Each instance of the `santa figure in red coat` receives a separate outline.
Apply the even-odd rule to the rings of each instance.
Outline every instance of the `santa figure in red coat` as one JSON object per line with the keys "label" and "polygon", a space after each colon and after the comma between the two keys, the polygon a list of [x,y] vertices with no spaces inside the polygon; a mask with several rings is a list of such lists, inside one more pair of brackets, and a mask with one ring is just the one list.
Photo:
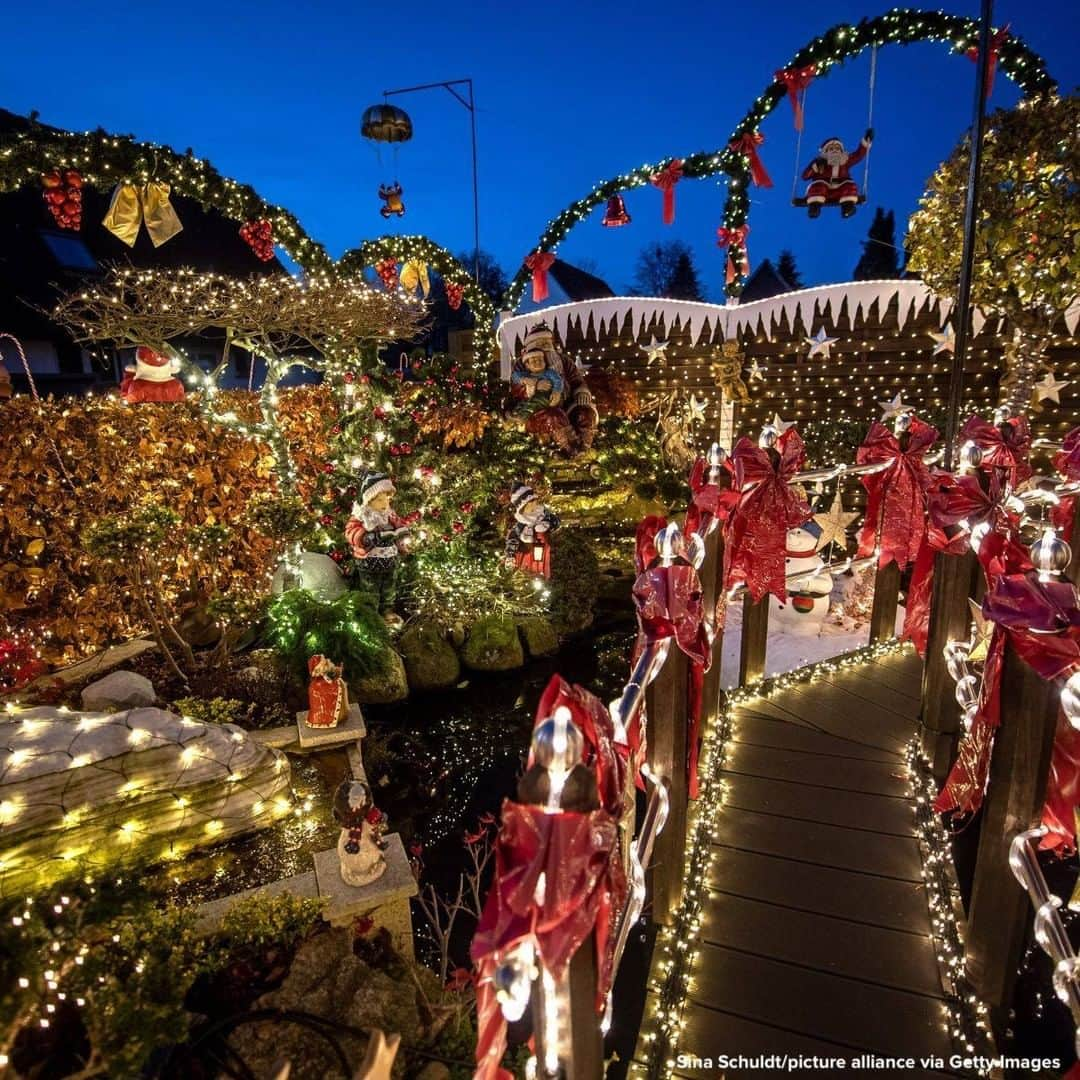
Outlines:
{"label": "santa figure in red coat", "polygon": [[380,472],[369,472],[360,483],[360,501],[353,505],[350,518],[345,527],[345,536],[355,558],[360,584],[371,596],[384,620],[392,627],[399,627],[403,620],[392,610],[396,597],[396,577],[400,554],[409,551],[411,536],[406,520],[394,512],[390,502],[396,490],[390,476]]}
{"label": "santa figure in red coat", "polygon": [[179,369],[178,362],[145,346],[136,348],[135,367],[126,367],[120,390],[123,400],[129,403],[150,402],[174,402],[182,400],[185,395],[183,384],[174,376]]}
{"label": "santa figure in red coat", "polygon": [[840,205],[842,216],[848,218],[856,212],[859,194],[857,185],[851,177],[851,169],[866,156],[873,139],[873,130],[868,128],[858,147],[849,153],[839,138],[829,138],[821,144],[818,157],[811,162],[802,175],[802,179],[810,181],[805,198],[809,217],[817,218],[823,205]]}

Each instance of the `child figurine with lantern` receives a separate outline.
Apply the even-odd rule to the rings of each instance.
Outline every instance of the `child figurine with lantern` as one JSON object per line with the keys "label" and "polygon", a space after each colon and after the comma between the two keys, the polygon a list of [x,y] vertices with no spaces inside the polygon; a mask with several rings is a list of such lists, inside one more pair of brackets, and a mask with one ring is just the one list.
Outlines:
{"label": "child figurine with lantern", "polygon": [[399,555],[409,550],[411,534],[404,520],[393,511],[391,501],[396,489],[386,473],[374,472],[365,475],[360,486],[360,501],[353,505],[351,516],[345,528],[345,536],[357,561],[361,585],[373,596],[379,613],[390,626],[401,626],[402,620],[392,610],[396,597],[396,579]]}
{"label": "child figurine with lantern", "polygon": [[528,573],[537,574],[547,578],[551,577],[551,535],[560,525],[559,519],[541,500],[532,487],[519,483],[511,493],[510,506],[515,518],[507,536],[505,555],[507,565],[516,567]]}
{"label": "child figurine with lantern", "polygon": [[385,814],[376,807],[370,787],[365,781],[345,779],[339,786],[334,796],[333,811],[334,818],[342,826],[337,846],[342,880],[350,886],[365,886],[378,879],[386,870],[385,852],[386,842],[383,838],[386,820]]}
{"label": "child figurine with lantern", "polygon": [[323,728],[334,728],[348,716],[348,690],[344,680],[342,667],[321,654],[315,654],[308,660],[308,669],[310,678],[308,691],[309,709],[306,722],[310,727]]}

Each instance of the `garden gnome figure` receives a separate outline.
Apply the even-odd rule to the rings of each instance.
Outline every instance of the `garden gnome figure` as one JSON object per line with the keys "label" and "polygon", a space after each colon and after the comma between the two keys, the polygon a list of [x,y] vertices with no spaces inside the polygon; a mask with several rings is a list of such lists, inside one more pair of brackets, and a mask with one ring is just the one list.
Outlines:
{"label": "garden gnome figure", "polygon": [[342,880],[350,886],[365,886],[378,879],[386,870],[382,834],[385,823],[385,815],[375,807],[370,787],[365,781],[345,779],[335,793],[333,808],[334,819],[342,826],[337,847]]}
{"label": "garden gnome figure", "polygon": [[348,713],[348,695],[347,686],[342,676],[342,667],[321,654],[316,654],[309,658],[308,667],[310,677],[308,694],[309,708],[307,723],[310,727],[333,728],[346,718]]}
{"label": "garden gnome figure", "polygon": [[851,177],[851,168],[865,157],[873,141],[873,130],[868,128],[858,147],[850,153],[846,151],[841,140],[835,137],[827,139],[821,144],[819,154],[804,171],[801,178],[810,181],[805,197],[809,218],[819,217],[822,205],[840,205],[842,216],[846,218],[852,216],[857,208],[859,193],[857,185]]}
{"label": "garden gnome figure", "polygon": [[403,519],[392,510],[391,500],[396,488],[386,473],[372,472],[365,475],[360,484],[360,501],[353,504],[351,516],[345,528],[345,536],[357,561],[361,587],[371,595],[385,621],[392,626],[400,626],[403,622],[392,610],[396,595],[396,577],[400,554],[408,550],[412,536]]}
{"label": "garden gnome figure", "polygon": [[515,518],[507,536],[505,555],[506,564],[546,578],[551,577],[551,533],[559,527],[559,518],[545,506],[532,488],[524,484],[518,484],[512,491],[510,503]]}

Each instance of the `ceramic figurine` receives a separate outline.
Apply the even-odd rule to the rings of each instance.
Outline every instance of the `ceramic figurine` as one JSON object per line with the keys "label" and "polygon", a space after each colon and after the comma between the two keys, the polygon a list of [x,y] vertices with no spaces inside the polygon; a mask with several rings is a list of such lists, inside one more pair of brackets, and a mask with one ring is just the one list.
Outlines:
{"label": "ceramic figurine", "polygon": [[392,610],[396,595],[396,578],[400,553],[408,550],[411,534],[403,519],[392,510],[391,501],[396,489],[386,473],[372,472],[364,476],[360,486],[360,502],[353,505],[352,514],[345,528],[345,536],[357,561],[361,587],[371,594],[383,619],[391,626],[400,626],[402,620]]}
{"label": "ceramic figurine", "polygon": [[828,611],[833,582],[816,547],[821,531],[821,527],[811,520],[797,528],[789,530],[786,535],[786,547],[785,574],[790,575],[805,571],[805,576],[794,578],[789,576],[787,582],[787,602],[781,606],[774,596],[771,602],[770,624],[786,633],[805,635],[820,635]]}
{"label": "ceramic figurine", "polygon": [[505,552],[506,563],[530,573],[538,574],[550,579],[551,549],[550,536],[560,525],[558,517],[544,505],[531,487],[520,483],[513,490],[510,503],[514,516],[514,521],[507,536]]}
{"label": "ceramic figurine", "polygon": [[319,728],[334,728],[348,716],[348,693],[346,684],[342,676],[342,667],[319,653],[309,658],[308,667],[310,677],[308,694],[309,706],[307,726]]}
{"label": "ceramic figurine", "polygon": [[378,879],[387,869],[384,855],[385,843],[382,838],[386,816],[375,807],[370,787],[363,781],[346,779],[342,782],[335,793],[333,811],[335,820],[342,826],[337,847],[342,880],[350,886],[365,886]]}

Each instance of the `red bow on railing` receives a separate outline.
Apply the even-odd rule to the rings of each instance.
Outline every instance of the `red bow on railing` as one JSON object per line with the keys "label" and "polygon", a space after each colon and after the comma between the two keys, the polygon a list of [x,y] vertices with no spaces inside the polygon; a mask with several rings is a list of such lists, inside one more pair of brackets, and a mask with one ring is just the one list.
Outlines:
{"label": "red bow on railing", "polygon": [[524,264],[532,273],[532,297],[534,302],[540,302],[548,298],[549,294],[547,272],[555,260],[555,255],[550,252],[537,251],[527,256],[524,260]]}
{"label": "red bow on railing", "polygon": [[994,467],[1008,469],[1010,483],[1014,486],[1030,477],[1032,471],[1028,461],[1031,448],[1031,437],[1027,419],[1021,416],[1009,418],[1000,427],[978,416],[971,416],[958,434],[961,441],[973,441],[983,451],[982,468]]}
{"label": "red bow on railing", "polygon": [[663,194],[663,223],[669,225],[673,223],[675,218],[674,199],[674,186],[683,177],[683,163],[681,159],[673,159],[668,165],[650,177],[651,184],[661,190]]}
{"label": "red bow on railing", "polygon": [[755,186],[766,188],[771,188],[773,184],[762,162],[757,149],[765,141],[762,133],[755,131],[745,133],[729,144],[730,149],[747,157],[749,161],[752,181]]}
{"label": "red bow on railing", "polygon": [[858,556],[869,556],[876,548],[880,550],[878,565],[882,567],[894,561],[902,572],[916,559],[926,528],[926,494],[932,479],[923,458],[939,435],[935,428],[913,417],[910,428],[907,449],[901,449],[900,439],[882,423],[874,422],[856,456],[857,464],[890,463],[883,471],[862,475],[861,481],[868,494],[864,524],[860,534]]}
{"label": "red bow on railing", "polygon": [[802,68],[792,68],[780,70],[775,73],[775,80],[784,86],[794,111],[794,126],[796,130],[803,131],[804,119],[802,102],[799,95],[806,89],[816,74],[816,65],[810,65]]}
{"label": "red bow on railing", "polygon": [[788,482],[802,465],[804,458],[803,441],[792,427],[779,440],[779,456],[775,465],[767,452],[745,437],[740,439],[731,455],[736,487],[740,493],[739,500],[729,518],[725,549],[724,588],[729,589],[744,581],[755,603],[771,592],[782,603],[787,596],[785,554],[786,532],[810,518],[810,508],[795,492]]}
{"label": "red bow on railing", "polygon": [[[986,74],[985,87],[987,98],[991,93],[993,88],[996,68],[1001,48],[1009,36],[1009,24],[1007,24],[992,35],[989,50],[989,61]],[[979,60],[979,49],[977,44],[966,49],[964,54],[976,64]]]}
{"label": "red bow on railing", "polygon": [[[1065,480],[1072,482],[1080,481],[1080,428],[1075,428],[1065,437],[1061,451],[1056,454],[1053,460],[1054,467]],[[1071,542],[1076,504],[1076,496],[1064,496],[1051,509],[1051,521],[1067,542]]]}
{"label": "red bow on railing", "polygon": [[726,282],[730,284],[736,276],[736,268],[732,250],[741,250],[741,256],[739,262],[739,272],[746,276],[749,272],[749,261],[746,240],[750,229],[747,223],[733,228],[722,226],[717,229],[717,245],[728,250],[728,256],[726,266]]}
{"label": "red bow on railing", "polygon": [[710,467],[705,458],[699,457],[694,461],[689,480],[692,498],[685,515],[684,528],[687,535],[696,533],[704,539],[716,522],[722,525],[726,522],[731,510],[738,501],[739,494],[732,486],[732,467],[730,458],[726,458],[719,468],[719,482],[709,481]]}

